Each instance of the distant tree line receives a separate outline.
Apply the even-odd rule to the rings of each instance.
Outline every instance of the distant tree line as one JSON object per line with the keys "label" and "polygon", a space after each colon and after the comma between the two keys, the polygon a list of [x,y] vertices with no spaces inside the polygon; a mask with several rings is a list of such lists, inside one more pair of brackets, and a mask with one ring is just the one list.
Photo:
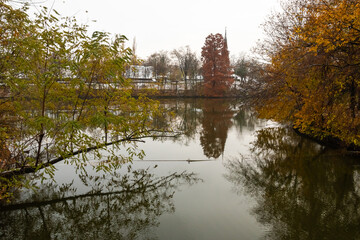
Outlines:
{"label": "distant tree line", "polygon": [[142,65],[147,66],[151,66],[153,69],[153,74],[156,79],[159,79],[173,81],[184,81],[185,85],[185,89],[188,89],[189,81],[197,79],[201,76],[201,64],[200,60],[194,51],[191,50],[189,46],[188,46],[177,49],[175,49],[171,52],[163,51],[156,52],[152,54],[143,61]]}
{"label": "distant tree line", "polygon": [[[140,64],[144,66],[152,67],[153,71],[152,76],[159,81],[178,82],[183,82],[185,86],[185,90],[189,90],[195,86],[195,82],[202,81],[209,83],[204,85],[204,90],[198,95],[211,96],[225,96],[229,93],[230,87],[233,83],[237,86],[246,87],[252,82],[257,80],[261,66],[255,58],[249,57],[244,54],[230,57],[224,38],[220,33],[217,34],[210,34],[206,39],[200,56],[188,46],[175,49],[171,51],[159,51],[152,54],[142,61]],[[246,92],[242,91],[238,93],[245,96]],[[218,75],[214,78],[214,74]]]}

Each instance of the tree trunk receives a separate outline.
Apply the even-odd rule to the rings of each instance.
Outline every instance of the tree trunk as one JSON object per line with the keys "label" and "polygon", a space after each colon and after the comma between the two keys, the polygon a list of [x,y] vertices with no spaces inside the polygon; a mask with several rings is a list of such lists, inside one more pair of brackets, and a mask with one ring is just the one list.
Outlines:
{"label": "tree trunk", "polygon": [[360,111],[360,90],[358,87],[357,92],[358,101],[357,104],[357,110]]}
{"label": "tree trunk", "polygon": [[354,118],[355,118],[356,114],[356,84],[354,80],[354,79],[351,80],[350,93],[350,103],[351,117]]}
{"label": "tree trunk", "polygon": [[185,88],[185,92],[188,88],[187,87],[187,76],[185,73],[184,76]]}
{"label": "tree trunk", "polygon": [[105,127],[104,125],[105,137],[105,144],[107,144],[108,138],[108,125],[106,117],[107,117],[107,106],[105,106],[104,114],[105,118],[105,125],[104,123]]}

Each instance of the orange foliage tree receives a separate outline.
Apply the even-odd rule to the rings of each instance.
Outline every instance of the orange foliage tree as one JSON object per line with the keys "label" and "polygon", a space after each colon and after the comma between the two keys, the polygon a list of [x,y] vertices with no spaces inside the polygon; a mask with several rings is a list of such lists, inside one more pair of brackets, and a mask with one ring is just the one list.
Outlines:
{"label": "orange foliage tree", "polygon": [[229,52],[227,48],[227,42],[220,33],[214,35],[210,34],[205,41],[205,45],[203,46],[201,55],[203,64],[202,71],[204,79],[204,95],[212,97],[223,97],[229,89],[234,79],[231,76],[232,72],[230,67]]}
{"label": "orange foliage tree", "polygon": [[267,38],[259,48],[269,62],[266,68],[267,73],[263,78],[262,97],[257,105],[260,115],[266,118],[273,118],[280,121],[291,121],[299,131],[321,139],[337,139],[349,146],[360,146],[360,16],[360,2],[351,0],[289,0],[284,4],[283,12],[274,14],[265,25],[265,30],[267,34]]}

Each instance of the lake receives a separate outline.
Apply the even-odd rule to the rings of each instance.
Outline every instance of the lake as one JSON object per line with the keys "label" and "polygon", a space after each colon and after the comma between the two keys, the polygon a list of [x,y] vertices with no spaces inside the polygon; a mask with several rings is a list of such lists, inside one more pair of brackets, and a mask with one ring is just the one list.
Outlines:
{"label": "lake", "polygon": [[[211,99],[167,100],[160,100],[165,109],[173,112],[175,117],[171,124],[174,130],[183,134],[179,136],[159,139],[146,139],[136,145],[146,153],[144,160],[136,159],[109,173],[97,172],[92,168],[98,164],[89,153],[89,164],[85,167],[85,171],[63,163],[57,164],[54,179],[41,181],[35,176],[29,176],[30,182],[39,186],[35,191],[26,189],[15,192],[15,200],[10,204],[0,206],[0,239],[246,239],[360,239],[360,159],[347,156],[343,151],[326,147],[296,134],[292,129],[272,121],[257,119],[254,113],[235,100]],[[118,153],[125,154],[125,150]]]}

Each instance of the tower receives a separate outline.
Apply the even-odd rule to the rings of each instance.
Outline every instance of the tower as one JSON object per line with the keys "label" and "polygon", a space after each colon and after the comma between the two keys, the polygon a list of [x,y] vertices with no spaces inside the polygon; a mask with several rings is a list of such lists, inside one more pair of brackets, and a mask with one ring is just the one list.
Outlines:
{"label": "tower", "polygon": [[227,36],[227,29],[225,26],[225,30],[224,43],[224,47],[227,51],[228,49]]}

